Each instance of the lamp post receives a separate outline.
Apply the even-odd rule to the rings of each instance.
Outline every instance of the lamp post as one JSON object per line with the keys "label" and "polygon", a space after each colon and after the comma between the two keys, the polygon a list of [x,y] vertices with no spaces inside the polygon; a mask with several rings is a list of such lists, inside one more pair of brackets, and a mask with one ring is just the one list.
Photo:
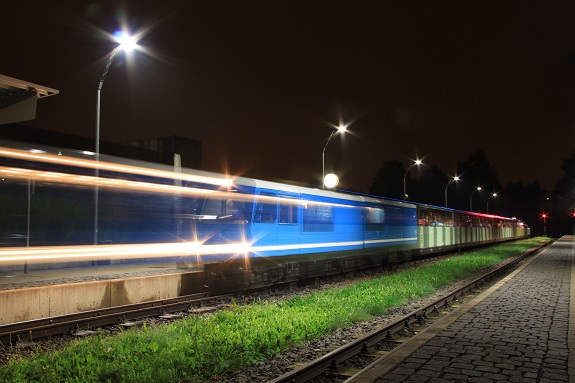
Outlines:
{"label": "lamp post", "polygon": [[[118,44],[114,48],[108,60],[98,83],[97,92],[96,115],[96,125],[95,158],[96,162],[99,162],[100,152],[100,100],[101,90],[105,79],[114,58],[118,50],[128,51],[134,49],[137,41],[134,37],[124,32],[120,32],[115,35],[115,39]],[[99,188],[96,183],[94,197],[94,226],[93,241],[94,245],[98,244],[98,228],[99,194]],[[99,176],[99,165],[97,165],[95,172],[96,180]]]}
{"label": "lamp post", "polygon": [[475,192],[481,191],[483,189],[480,187],[476,187],[478,188],[474,189],[470,196],[470,211],[473,212],[472,205],[472,198]]}
{"label": "lamp post", "polygon": [[540,216],[543,218],[544,222],[544,236],[547,236],[546,231],[546,220],[548,216],[547,213],[543,212],[544,213]]}
{"label": "lamp post", "polygon": [[417,165],[418,166],[422,164],[422,161],[418,159],[419,160],[415,160],[407,169],[404,175],[403,180],[403,197],[404,201],[407,200],[408,196],[406,192],[406,177],[412,167]]}
{"label": "lamp post", "polygon": [[498,196],[497,193],[492,193],[492,194],[487,200],[486,212],[489,213],[489,201],[490,199]]}
{"label": "lamp post", "polygon": [[347,128],[347,126],[343,125],[341,125],[336,128],[337,129],[332,131],[323,149],[322,154],[322,188],[325,189],[325,151],[330,141],[334,134],[338,132],[342,133],[342,134],[346,132]]}
{"label": "lamp post", "polygon": [[460,178],[457,176],[453,176],[447,184],[445,188],[445,207],[447,207],[447,191],[450,184],[455,181],[455,182],[459,181]]}

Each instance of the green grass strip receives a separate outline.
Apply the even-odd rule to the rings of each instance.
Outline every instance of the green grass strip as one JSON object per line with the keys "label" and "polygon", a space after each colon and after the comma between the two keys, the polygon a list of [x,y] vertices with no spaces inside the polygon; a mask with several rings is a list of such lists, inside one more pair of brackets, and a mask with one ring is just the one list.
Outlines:
{"label": "green grass strip", "polygon": [[325,336],[335,329],[385,313],[389,309],[406,303],[413,299],[423,297],[476,271],[546,242],[548,238],[539,237],[501,245],[472,252],[346,287],[322,291],[280,302],[263,301],[256,304],[236,306],[209,316],[194,316],[167,325],[126,331],[113,336],[102,333],[90,338],[75,341],[65,348],[49,352],[39,352],[28,358],[9,362],[0,369],[0,382],[193,382],[205,377],[223,376],[257,361],[274,355],[310,339]]}

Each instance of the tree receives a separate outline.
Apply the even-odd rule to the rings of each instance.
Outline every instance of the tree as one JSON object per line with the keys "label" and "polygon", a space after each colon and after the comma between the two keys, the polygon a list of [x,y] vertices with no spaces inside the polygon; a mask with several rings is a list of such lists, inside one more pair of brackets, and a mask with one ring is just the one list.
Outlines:
{"label": "tree", "polygon": [[563,205],[573,212],[573,206],[575,203],[575,153],[574,151],[570,158],[565,159],[562,168],[564,174],[555,185],[556,190],[559,197],[564,201]]}
{"label": "tree", "polygon": [[413,188],[411,200],[432,205],[440,206],[444,206],[444,189],[448,182],[448,176],[435,164],[431,166],[424,168],[420,177],[414,184]]}
{"label": "tree", "polygon": [[457,194],[455,200],[455,206],[460,209],[469,210],[470,206],[470,199],[476,188],[481,186],[481,191],[473,195],[474,201],[485,201],[480,204],[478,203],[473,205],[479,207],[473,209],[474,211],[485,212],[486,208],[486,201],[493,192],[501,191],[501,185],[498,179],[497,173],[494,167],[489,162],[484,151],[479,150],[470,155],[467,160],[457,163],[457,170],[458,174],[463,180],[460,190]]}
{"label": "tree", "polygon": [[391,160],[384,163],[383,168],[380,169],[375,176],[371,186],[370,187],[370,194],[380,196],[391,198],[400,199],[403,193],[403,178],[406,170],[404,167],[403,163],[397,160]]}
{"label": "tree", "polygon": [[564,174],[558,181],[555,186],[556,190],[555,203],[556,208],[554,212],[555,220],[561,227],[562,233],[571,233],[575,232],[574,222],[575,202],[575,152],[573,152],[571,156],[564,160],[562,167]]}

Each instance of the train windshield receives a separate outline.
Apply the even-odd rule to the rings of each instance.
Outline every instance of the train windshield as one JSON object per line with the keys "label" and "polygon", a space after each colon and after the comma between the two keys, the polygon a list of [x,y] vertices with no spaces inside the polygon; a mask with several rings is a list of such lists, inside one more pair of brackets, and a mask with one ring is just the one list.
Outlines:
{"label": "train windshield", "polygon": [[194,213],[186,216],[191,219],[192,226],[191,229],[192,235],[204,244],[222,244],[241,243],[247,241],[247,228],[251,214],[251,209],[253,202],[248,195],[242,194],[231,197],[229,195],[201,198],[194,201]]}
{"label": "train windshield", "polygon": [[248,214],[246,214],[246,202],[229,198],[206,198],[203,202],[200,215],[202,220],[225,220],[238,221],[236,220],[245,221]]}

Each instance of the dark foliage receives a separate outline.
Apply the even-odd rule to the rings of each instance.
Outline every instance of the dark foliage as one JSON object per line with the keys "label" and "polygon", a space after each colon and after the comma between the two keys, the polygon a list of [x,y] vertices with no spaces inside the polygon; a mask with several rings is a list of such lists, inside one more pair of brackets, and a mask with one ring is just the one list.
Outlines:
{"label": "dark foliage", "polygon": [[[412,176],[418,173],[413,170],[407,172],[408,168],[396,160],[386,162],[376,175],[370,189],[370,194],[399,199],[403,194],[403,181],[405,176],[407,194],[410,201],[445,207],[446,198],[448,208],[494,214],[521,219],[531,227],[533,236],[546,234],[554,237],[575,232],[575,151],[569,158],[565,159],[562,167],[564,174],[558,181],[554,191],[543,191],[536,181],[526,184],[521,180],[508,183],[504,188],[499,181],[496,170],[489,162],[484,152],[479,150],[457,165],[457,174],[461,179],[456,182],[448,183],[454,175],[448,175],[435,165],[424,168],[417,179]],[[544,211],[548,217],[545,221],[542,217]]]}

